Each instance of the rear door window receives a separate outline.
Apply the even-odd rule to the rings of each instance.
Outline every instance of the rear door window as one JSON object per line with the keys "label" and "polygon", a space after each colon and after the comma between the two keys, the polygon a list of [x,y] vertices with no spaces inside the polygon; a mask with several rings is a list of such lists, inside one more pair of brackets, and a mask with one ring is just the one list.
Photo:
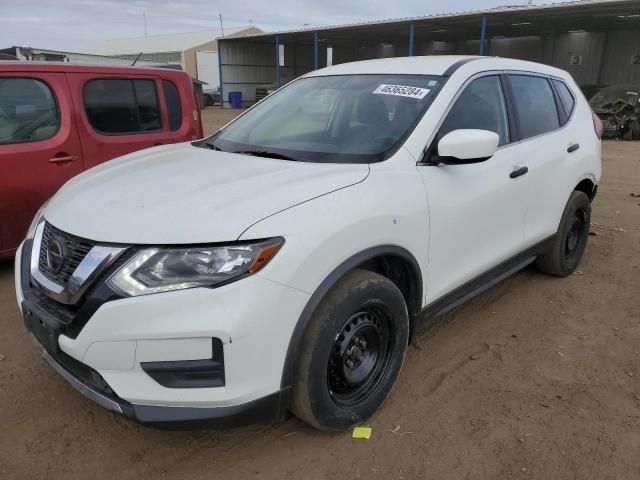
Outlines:
{"label": "rear door window", "polygon": [[0,144],[4,144],[39,141],[53,137],[59,129],[60,123],[59,111],[55,97],[50,88],[42,81],[31,78],[0,78]]}
{"label": "rear door window", "polygon": [[164,96],[168,114],[169,128],[172,131],[176,131],[181,127],[182,121],[182,107],[179,93],[173,82],[164,79],[163,84]]}
{"label": "rear door window", "polygon": [[565,112],[567,119],[572,116],[571,115],[575,106],[575,99],[573,95],[568,87],[564,82],[557,80],[553,80],[555,86],[559,97]]}
{"label": "rear door window", "polygon": [[158,131],[162,129],[161,116],[155,81],[150,79],[95,79],[87,82],[84,88],[84,108],[90,124],[97,132],[105,134],[133,134]]}
{"label": "rear door window", "polygon": [[554,95],[550,84],[547,78],[529,75],[510,75],[510,79],[521,140],[546,133],[559,128],[560,122]]}

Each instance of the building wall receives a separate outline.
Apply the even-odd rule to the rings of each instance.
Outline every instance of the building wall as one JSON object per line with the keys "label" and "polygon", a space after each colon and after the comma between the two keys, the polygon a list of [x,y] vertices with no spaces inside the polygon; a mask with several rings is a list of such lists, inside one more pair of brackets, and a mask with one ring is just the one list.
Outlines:
{"label": "building wall", "polygon": [[640,84],[640,63],[634,63],[639,61],[640,53],[640,32],[628,31],[618,31],[608,33],[605,43],[605,50],[601,72],[600,83],[607,84],[625,83]]}
{"label": "building wall", "polygon": [[[180,51],[173,52],[146,53],[144,53],[140,58],[147,61],[164,62],[174,64],[181,64],[182,60],[182,55]],[[133,59],[137,58],[139,54],[128,54],[124,55],[119,55],[119,57]]]}
{"label": "building wall", "polygon": [[[578,84],[584,87],[622,83],[640,83],[640,31],[613,31],[609,32],[565,32],[554,35],[504,38],[488,38],[488,55],[527,60],[549,64],[570,72]],[[246,104],[253,103],[256,85],[275,85],[275,54],[274,43],[225,43],[225,51],[221,53],[222,75],[225,91],[242,91]],[[379,44],[359,46],[354,39],[354,47],[333,47],[333,64],[337,64],[359,60],[407,55],[408,45],[386,45],[382,40]],[[461,41],[435,41],[422,37],[415,40],[415,55],[460,54],[478,55],[480,46],[479,40]],[[313,46],[285,46],[285,66],[280,68],[281,85],[313,69]],[[326,45],[320,44],[320,69],[326,65]],[[637,57],[637,65],[631,61]]]}
{"label": "building wall", "polygon": [[[574,78],[579,85],[594,85],[599,83],[599,77],[602,60],[603,60],[605,33],[599,32],[581,32],[577,33],[565,33],[557,36],[551,64],[568,71]],[[581,64],[576,64],[578,57],[580,60]]]}
{"label": "building wall", "polygon": [[[198,78],[196,52],[200,51],[209,52],[218,52],[218,47],[217,40],[212,40],[212,41],[187,50],[183,51],[182,62],[183,67],[193,78]],[[228,36],[232,38],[261,33],[263,32],[256,27],[252,27],[241,32],[241,33]]]}
{"label": "building wall", "polygon": [[[80,53],[55,51],[49,50],[33,49],[27,50],[29,57],[26,56],[25,49],[17,48],[16,55],[20,61],[52,61],[67,62],[77,64],[104,65],[111,66],[130,66],[133,60],[125,57],[121,58]],[[155,66],[164,64],[166,62],[158,61],[147,61],[139,60],[135,66]]]}
{"label": "building wall", "polygon": [[196,51],[202,51],[217,52],[217,42],[218,41],[214,40],[210,42],[199,46],[194,48],[189,49],[183,52],[183,67],[193,78],[198,78],[197,71]]}
{"label": "building wall", "polygon": [[[222,65],[221,78],[222,99],[226,103],[229,91],[242,91],[243,103],[248,104],[255,102],[255,90],[258,85],[274,85],[276,80],[275,67],[275,44],[261,43],[223,43],[219,51],[219,58]],[[281,74],[286,76],[288,72],[281,70]],[[285,60],[287,58],[285,46]]]}
{"label": "building wall", "polygon": [[[542,61],[543,51],[543,39],[537,36],[524,36],[526,37],[508,38],[502,38],[490,39],[488,43],[488,55],[509,58],[516,58],[531,61],[538,62]],[[479,50],[479,41],[475,45]]]}

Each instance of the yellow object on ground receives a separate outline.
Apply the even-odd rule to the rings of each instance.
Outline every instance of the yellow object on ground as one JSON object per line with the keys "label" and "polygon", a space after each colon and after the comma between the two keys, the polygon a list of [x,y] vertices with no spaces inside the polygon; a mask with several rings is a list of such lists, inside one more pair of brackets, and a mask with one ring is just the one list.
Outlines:
{"label": "yellow object on ground", "polygon": [[357,439],[370,439],[372,430],[371,427],[354,427],[352,435],[352,438]]}

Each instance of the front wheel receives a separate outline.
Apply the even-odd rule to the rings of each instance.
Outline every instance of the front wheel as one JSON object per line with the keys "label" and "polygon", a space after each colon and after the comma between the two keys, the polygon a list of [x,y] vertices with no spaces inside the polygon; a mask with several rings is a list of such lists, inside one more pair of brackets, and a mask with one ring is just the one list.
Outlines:
{"label": "front wheel", "polygon": [[584,192],[574,191],[571,195],[564,211],[557,234],[552,247],[549,252],[539,256],[537,260],[537,265],[540,270],[546,273],[557,276],[567,276],[575,271],[583,255],[587,242],[590,228],[591,208],[590,200]]}
{"label": "front wheel", "polygon": [[300,419],[321,430],[344,430],[367,419],[385,400],[398,376],[406,353],[409,335],[409,321],[406,303],[400,290],[386,277],[364,270],[354,270],[341,279],[329,292],[317,309],[304,336],[293,392],[292,411]]}

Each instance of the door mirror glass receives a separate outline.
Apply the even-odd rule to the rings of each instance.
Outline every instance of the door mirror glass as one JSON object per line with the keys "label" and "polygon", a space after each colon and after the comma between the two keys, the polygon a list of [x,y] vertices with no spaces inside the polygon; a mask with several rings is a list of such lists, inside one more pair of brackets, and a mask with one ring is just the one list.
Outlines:
{"label": "door mirror glass", "polygon": [[446,134],[438,143],[438,160],[440,163],[451,164],[475,163],[487,160],[494,155],[497,150],[500,140],[499,135],[493,131],[474,129],[459,129]]}

